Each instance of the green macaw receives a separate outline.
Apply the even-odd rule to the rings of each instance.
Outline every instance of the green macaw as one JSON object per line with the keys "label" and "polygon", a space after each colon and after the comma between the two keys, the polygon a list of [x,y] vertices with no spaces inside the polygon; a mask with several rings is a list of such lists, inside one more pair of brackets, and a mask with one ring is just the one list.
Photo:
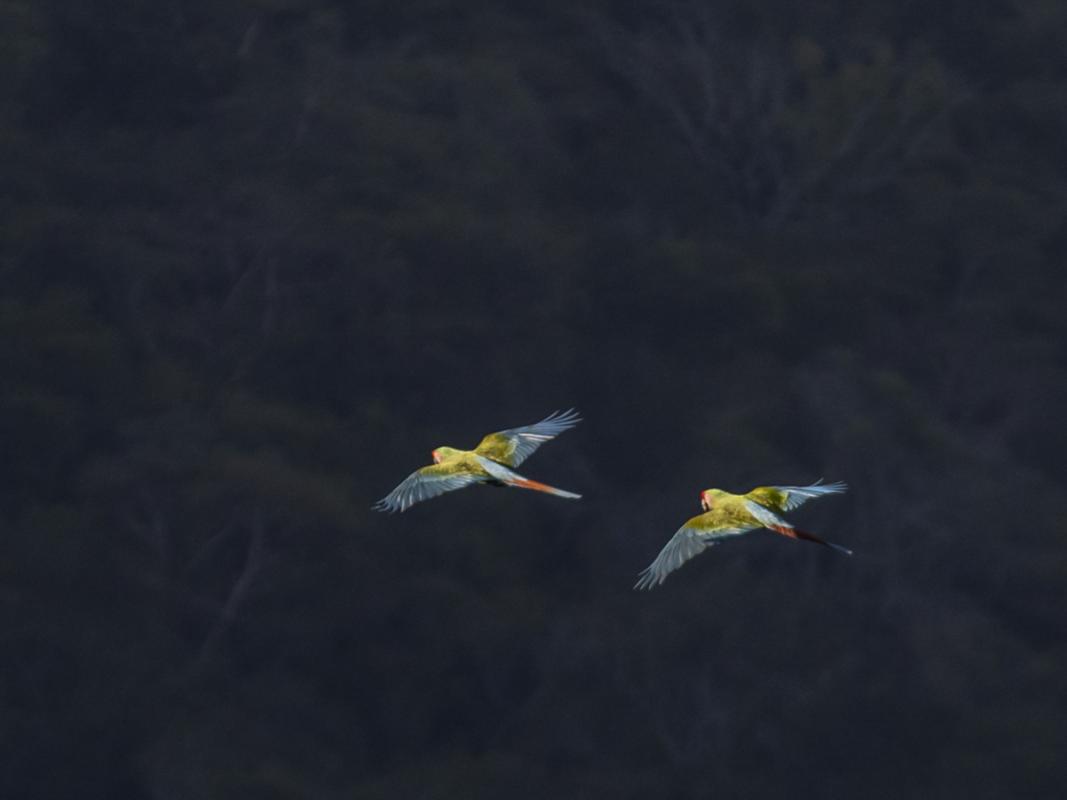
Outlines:
{"label": "green macaw", "polygon": [[373,506],[377,510],[393,512],[404,511],[415,503],[432,498],[444,493],[478,483],[535,490],[570,499],[580,499],[580,495],[525,478],[511,469],[518,466],[544,443],[578,424],[581,417],[572,409],[565,412],[555,412],[538,423],[513,429],[504,430],[486,435],[475,449],[469,451],[441,446],[432,451],[433,464],[416,470],[390,493]]}
{"label": "green macaw", "polygon": [[687,561],[723,538],[747,533],[760,528],[765,528],[794,539],[815,542],[850,555],[852,551],[839,545],[828,542],[810,533],[799,530],[777,515],[796,508],[810,499],[846,491],[846,485],[839,482],[825,485],[818,483],[804,487],[788,486],[772,486],[758,487],[743,495],[734,494],[717,489],[709,489],[700,493],[701,504],[705,512],[688,520],[673,536],[651,564],[640,573],[634,589],[650,589],[664,582],[668,575]]}

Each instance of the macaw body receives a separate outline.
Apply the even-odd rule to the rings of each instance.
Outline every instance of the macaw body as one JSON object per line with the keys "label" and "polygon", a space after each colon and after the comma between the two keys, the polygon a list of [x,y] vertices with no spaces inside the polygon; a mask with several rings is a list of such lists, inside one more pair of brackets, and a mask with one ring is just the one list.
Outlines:
{"label": "macaw body", "polygon": [[786,486],[770,486],[758,487],[745,494],[734,494],[718,489],[709,489],[701,492],[700,499],[705,512],[688,520],[674,535],[649,567],[642,571],[634,588],[650,589],[662,583],[668,575],[696,555],[724,538],[745,534],[762,527],[790,538],[817,543],[850,555],[853,551],[796,528],[779,515],[799,506],[808,500],[830,494],[845,492],[847,487],[843,483],[823,484],[817,483],[806,487]]}
{"label": "macaw body", "polygon": [[433,464],[417,470],[374,506],[378,511],[404,511],[415,503],[434,497],[445,492],[480,483],[539,491],[570,499],[580,499],[580,495],[528,479],[513,470],[534,452],[539,446],[578,424],[580,416],[571,410],[563,413],[554,413],[540,422],[528,426],[500,431],[486,435],[474,450],[465,450],[444,446],[435,448],[432,453]]}

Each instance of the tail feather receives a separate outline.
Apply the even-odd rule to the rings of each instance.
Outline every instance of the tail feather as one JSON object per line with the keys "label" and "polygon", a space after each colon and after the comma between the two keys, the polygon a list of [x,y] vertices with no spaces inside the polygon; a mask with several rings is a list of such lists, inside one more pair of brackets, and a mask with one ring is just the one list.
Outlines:
{"label": "tail feather", "polygon": [[795,539],[813,542],[836,550],[850,556],[853,555],[853,551],[840,545],[825,540],[811,533],[794,528],[783,526],[774,525],[768,527],[772,530],[787,537]]}
{"label": "tail feather", "polygon": [[526,478],[494,460],[480,456],[476,456],[479,463],[492,479],[510,486],[538,491],[569,499],[580,499],[581,495],[560,489]]}
{"label": "tail feather", "polygon": [[548,493],[560,497],[571,499],[580,499],[581,495],[554,487],[548,485],[543,483],[522,477],[513,475],[507,481],[508,485],[519,488],[528,489]]}

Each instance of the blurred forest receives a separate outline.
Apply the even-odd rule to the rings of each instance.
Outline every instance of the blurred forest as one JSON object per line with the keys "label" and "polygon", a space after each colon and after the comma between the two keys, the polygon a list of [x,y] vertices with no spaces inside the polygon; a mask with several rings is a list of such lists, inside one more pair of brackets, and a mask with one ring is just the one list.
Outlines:
{"label": "blurred forest", "polygon": [[[208,0],[0,0],[0,403],[2,407],[0,793],[5,798],[359,798],[1056,797],[1067,779],[1067,525],[1063,454],[1067,446],[1067,5],[1046,0],[740,2]],[[792,513],[797,523],[856,550],[854,559],[761,533],[709,550],[649,595],[630,586],[708,489],[809,481],[847,480],[852,491]],[[469,489],[388,517],[369,508],[441,444],[471,448],[485,432],[528,423],[573,404],[587,420],[524,464],[524,474],[586,495],[578,504],[526,492]]]}

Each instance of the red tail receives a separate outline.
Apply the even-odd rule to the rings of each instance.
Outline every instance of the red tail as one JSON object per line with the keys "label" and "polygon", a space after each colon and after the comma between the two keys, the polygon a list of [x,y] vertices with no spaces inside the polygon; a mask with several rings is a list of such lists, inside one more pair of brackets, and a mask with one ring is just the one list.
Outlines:
{"label": "red tail", "polygon": [[797,529],[784,526],[773,525],[768,527],[772,530],[790,538],[814,542],[839,551],[849,555],[854,555],[851,550],[842,546],[827,541],[813,534]]}
{"label": "red tail", "polygon": [[553,487],[533,480],[518,476],[512,475],[508,481],[509,485],[521,488],[539,491],[562,497],[573,499],[579,499],[580,495]]}

